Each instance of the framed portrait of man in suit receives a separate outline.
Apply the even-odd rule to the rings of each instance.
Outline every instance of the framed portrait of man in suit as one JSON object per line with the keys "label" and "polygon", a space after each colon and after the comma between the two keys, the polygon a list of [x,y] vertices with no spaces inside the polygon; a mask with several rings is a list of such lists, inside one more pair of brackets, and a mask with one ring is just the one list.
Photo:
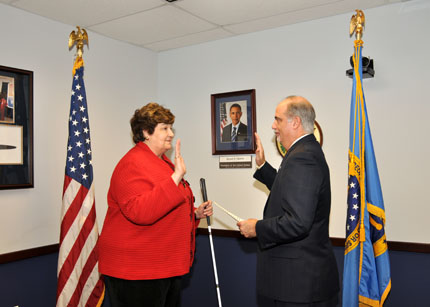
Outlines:
{"label": "framed portrait of man in suit", "polygon": [[212,136],[212,155],[233,154],[239,154],[254,153],[256,145],[253,137],[256,130],[255,97],[255,89],[239,91],[214,94],[211,95],[211,114]]}

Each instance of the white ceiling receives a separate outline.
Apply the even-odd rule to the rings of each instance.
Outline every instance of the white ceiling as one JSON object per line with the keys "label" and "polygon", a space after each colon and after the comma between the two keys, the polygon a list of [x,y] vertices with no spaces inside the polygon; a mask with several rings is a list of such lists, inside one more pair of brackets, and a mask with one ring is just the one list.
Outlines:
{"label": "white ceiling", "polygon": [[[179,0],[170,3],[165,0],[0,0],[0,2],[63,23],[72,25],[71,31],[78,25],[89,30],[114,39],[150,49],[157,52],[206,42],[233,36],[345,13],[353,14],[355,9],[366,9],[398,2],[402,2],[406,0]],[[345,23],[345,33],[350,27]]]}

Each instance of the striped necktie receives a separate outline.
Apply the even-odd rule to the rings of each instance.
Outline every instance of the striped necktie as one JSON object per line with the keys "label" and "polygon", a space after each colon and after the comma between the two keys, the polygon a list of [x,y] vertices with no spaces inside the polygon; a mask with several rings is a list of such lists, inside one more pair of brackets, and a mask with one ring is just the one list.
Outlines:
{"label": "striped necktie", "polygon": [[237,133],[236,131],[237,127],[233,127],[233,131],[231,137],[232,142],[235,142],[236,141]]}

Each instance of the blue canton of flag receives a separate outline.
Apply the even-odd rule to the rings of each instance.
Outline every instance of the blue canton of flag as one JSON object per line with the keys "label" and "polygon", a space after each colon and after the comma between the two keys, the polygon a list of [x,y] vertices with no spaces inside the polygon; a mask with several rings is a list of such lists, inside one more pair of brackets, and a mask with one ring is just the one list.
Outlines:
{"label": "blue canton of flag", "polygon": [[66,175],[72,178],[89,189],[93,180],[93,176],[92,157],[89,124],[85,88],[83,80],[83,71],[84,67],[83,66],[77,69],[73,79],[71,98],[71,105],[69,121],[69,136],[67,148]]}
{"label": "blue canton of flag", "polygon": [[[347,212],[346,235],[348,238],[352,233],[354,236],[356,230],[358,229],[360,217],[360,209],[359,205],[360,199],[360,186],[356,176],[352,175],[349,176],[348,197],[347,201],[348,207]],[[354,239],[358,240],[358,236]]]}

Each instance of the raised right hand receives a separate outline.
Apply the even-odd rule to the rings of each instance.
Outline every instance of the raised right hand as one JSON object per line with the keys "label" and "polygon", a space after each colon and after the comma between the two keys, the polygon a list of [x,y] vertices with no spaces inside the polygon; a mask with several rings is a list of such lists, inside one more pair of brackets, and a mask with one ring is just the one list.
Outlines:
{"label": "raised right hand", "polygon": [[174,160],[175,168],[174,172],[171,177],[177,185],[178,185],[185,174],[186,172],[186,167],[183,159],[181,155],[180,148],[181,143],[179,138],[176,143],[175,150],[175,158]]}
{"label": "raised right hand", "polygon": [[255,131],[255,138],[257,147],[256,150],[256,156],[255,158],[257,166],[261,166],[266,160],[265,159],[264,150],[259,136]]}

